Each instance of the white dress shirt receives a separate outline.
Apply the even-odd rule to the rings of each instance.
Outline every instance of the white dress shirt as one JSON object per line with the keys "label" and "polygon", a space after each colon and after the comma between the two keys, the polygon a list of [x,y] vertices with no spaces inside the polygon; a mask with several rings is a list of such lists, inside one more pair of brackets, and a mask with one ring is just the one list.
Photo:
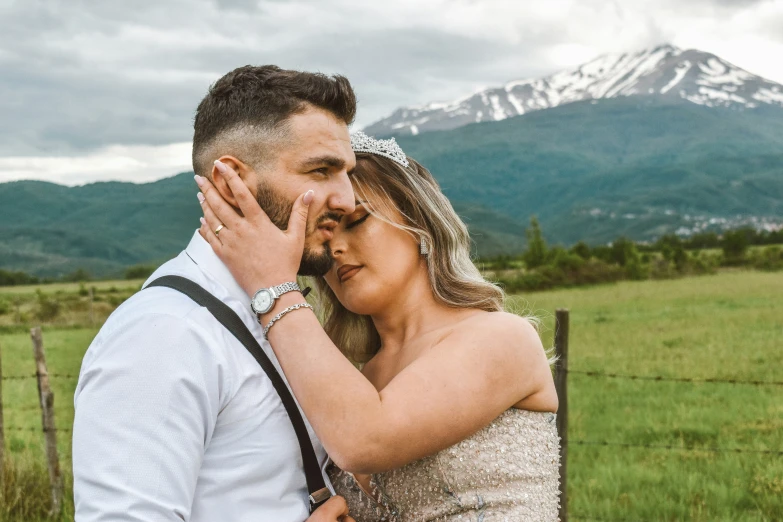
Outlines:
{"label": "white dress shirt", "polygon": [[[76,522],[182,521],[201,522],[302,522],[308,517],[308,496],[300,449],[291,421],[274,387],[252,355],[205,309],[175,290],[155,287],[138,292],[114,312],[93,341],[84,358],[74,399],[73,461]],[[238,313],[282,375],[276,358],[249,306],[249,298],[203,238],[197,232],[184,252],[158,269],[147,282],[164,275],[180,275],[195,281]],[[326,453],[305,419],[319,462],[325,466]]]}

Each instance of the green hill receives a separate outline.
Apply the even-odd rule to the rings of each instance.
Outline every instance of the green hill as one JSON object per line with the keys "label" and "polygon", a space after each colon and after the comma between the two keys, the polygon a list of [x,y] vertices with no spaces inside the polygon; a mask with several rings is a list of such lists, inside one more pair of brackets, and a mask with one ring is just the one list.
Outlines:
{"label": "green hill", "polygon": [[575,103],[494,123],[481,123],[453,130],[397,138],[403,148],[431,169],[452,201],[476,203],[523,223],[532,214],[537,214],[550,240],[570,243],[582,239],[592,242],[608,241],[623,233],[642,240],[694,224],[696,218],[751,216],[776,216],[783,220],[783,110],[773,109],[743,111],[702,107],[692,104],[640,103],[637,98]]}
{"label": "green hill", "polygon": [[[498,122],[475,124],[453,130],[398,138],[406,152],[428,166],[471,229],[480,255],[519,252],[524,244],[524,229],[530,214],[538,215],[549,242],[607,242],[623,234],[642,241],[683,227],[693,229],[715,222],[724,227],[756,216],[783,221],[783,109],[735,110],[702,107],[692,104],[662,104],[629,99],[612,99],[567,105]],[[118,275],[128,265],[165,260],[182,250],[197,227],[200,214],[192,174],[185,173],[150,184],[96,183],[80,187],[65,187],[45,182],[25,181],[0,184],[0,268],[26,271],[43,276],[60,276],[82,267],[96,276]]]}

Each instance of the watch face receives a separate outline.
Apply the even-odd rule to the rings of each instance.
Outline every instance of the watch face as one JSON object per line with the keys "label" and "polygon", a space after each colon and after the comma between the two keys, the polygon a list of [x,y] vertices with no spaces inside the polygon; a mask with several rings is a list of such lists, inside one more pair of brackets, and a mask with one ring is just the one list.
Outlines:
{"label": "watch face", "polygon": [[268,312],[271,308],[274,300],[271,293],[268,289],[262,289],[256,293],[253,299],[252,303],[254,312],[259,313],[264,313]]}

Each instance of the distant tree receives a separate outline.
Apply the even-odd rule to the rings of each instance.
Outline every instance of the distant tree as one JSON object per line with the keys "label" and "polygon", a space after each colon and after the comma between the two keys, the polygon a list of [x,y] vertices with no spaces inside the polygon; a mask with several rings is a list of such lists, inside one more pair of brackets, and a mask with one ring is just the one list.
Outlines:
{"label": "distant tree", "polygon": [[636,253],[638,256],[638,252],[633,242],[626,238],[621,236],[613,242],[610,248],[610,261],[621,266],[626,266],[628,259],[629,253]]}
{"label": "distant tree", "polygon": [[660,251],[664,259],[674,264],[678,271],[683,271],[687,265],[688,257],[684,247],[683,241],[677,236],[673,234],[669,234],[661,237],[655,242],[656,249]]}
{"label": "distant tree", "polygon": [[732,264],[741,263],[745,258],[749,244],[749,237],[744,228],[725,232],[721,241],[721,245],[726,262]]}
{"label": "distant tree", "polygon": [[775,231],[770,231],[767,236],[767,244],[783,244],[783,227]]}
{"label": "distant tree", "polygon": [[641,256],[633,242],[628,241],[624,243],[624,252],[623,256],[624,260],[624,266],[628,277],[633,280],[641,280],[649,278],[649,267],[642,262]]}
{"label": "distant tree", "polygon": [[695,234],[685,241],[684,244],[685,248],[690,249],[715,248],[720,247],[720,240],[718,236],[715,232],[704,232]]}
{"label": "distant tree", "polygon": [[688,263],[688,255],[682,245],[678,245],[673,251],[672,256],[672,260],[677,270],[681,272],[687,267]]}
{"label": "distant tree", "polygon": [[592,248],[591,251],[592,256],[606,263],[613,263],[612,250],[611,246],[603,245],[599,245]]}
{"label": "distant tree", "polygon": [[580,241],[571,247],[570,252],[577,255],[585,260],[589,260],[591,256],[591,249],[584,241]]}
{"label": "distant tree", "polygon": [[40,280],[36,277],[20,271],[13,272],[0,269],[0,286],[8,286],[32,284],[37,284]]}
{"label": "distant tree", "polygon": [[522,257],[528,269],[532,269],[543,265],[546,261],[548,248],[536,216],[532,216],[530,222],[530,226],[526,229],[527,245],[526,249]]}

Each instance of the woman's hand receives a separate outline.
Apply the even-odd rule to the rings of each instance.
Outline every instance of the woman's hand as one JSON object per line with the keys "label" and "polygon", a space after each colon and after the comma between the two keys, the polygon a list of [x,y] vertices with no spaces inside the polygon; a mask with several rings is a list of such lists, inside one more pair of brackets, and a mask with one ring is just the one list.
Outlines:
{"label": "woman's hand", "polygon": [[219,161],[215,161],[215,165],[233,192],[242,216],[225,200],[208,179],[196,175],[195,179],[201,191],[198,195],[204,216],[201,220],[200,234],[210,245],[218,256],[227,266],[237,281],[249,296],[253,295],[257,290],[295,280],[303,253],[309,205],[313,198],[313,190],[300,195],[294,203],[287,230],[282,231],[269,219],[238,174],[231,168]]}

